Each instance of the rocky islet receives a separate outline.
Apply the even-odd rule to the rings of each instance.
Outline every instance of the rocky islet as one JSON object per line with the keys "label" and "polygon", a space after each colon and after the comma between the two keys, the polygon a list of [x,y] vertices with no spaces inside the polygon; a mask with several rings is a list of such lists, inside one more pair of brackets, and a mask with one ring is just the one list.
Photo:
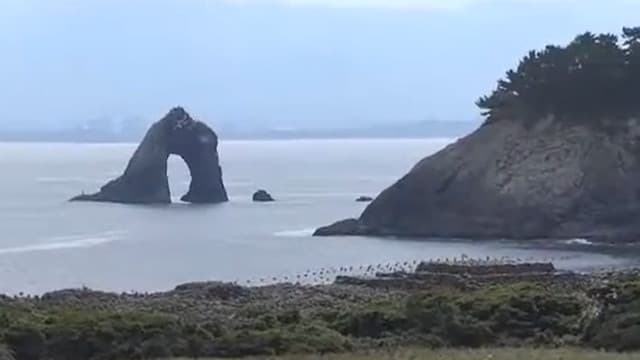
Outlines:
{"label": "rocky islet", "polygon": [[123,174],[102,187],[98,193],[74,197],[71,201],[90,201],[135,204],[161,204],[172,203],[167,172],[167,160],[170,155],[180,156],[188,166],[191,176],[191,181],[188,192],[180,199],[190,203],[219,203],[228,201],[227,193],[224,186],[217,148],[218,144],[217,134],[205,123],[195,120],[181,107],[176,107],[160,120],[152,125],[129,161]]}

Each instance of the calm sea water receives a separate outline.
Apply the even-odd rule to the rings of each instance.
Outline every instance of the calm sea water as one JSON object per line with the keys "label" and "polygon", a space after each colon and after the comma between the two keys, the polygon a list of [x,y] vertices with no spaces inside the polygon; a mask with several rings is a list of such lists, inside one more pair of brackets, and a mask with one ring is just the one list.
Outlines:
{"label": "calm sea water", "polygon": [[[354,201],[359,195],[374,195],[403,175],[419,159],[438,150],[451,141],[444,139],[425,140],[222,141],[220,149],[224,178],[231,201],[222,205],[198,206],[177,203],[169,206],[131,206],[114,204],[70,203],[65,200],[83,191],[93,192],[109,179],[120,174],[136,145],[120,144],[0,144],[0,293],[39,293],[54,289],[83,286],[114,291],[169,289],[180,283],[205,280],[250,281],[254,284],[261,278],[292,276],[307,270],[333,266],[362,265],[456,256],[464,253],[473,257],[500,256],[554,258],[560,267],[574,269],[629,264],[634,258],[615,255],[601,248],[596,251],[578,241],[571,245],[558,242],[520,244],[506,241],[476,243],[467,241],[412,241],[399,239],[349,238],[314,238],[309,235],[315,227],[343,218],[357,216],[365,206]],[[187,190],[189,179],[187,168],[177,157],[170,160],[170,175],[172,194],[176,200]],[[259,188],[267,189],[279,201],[269,204],[255,204],[250,201],[252,193]]]}

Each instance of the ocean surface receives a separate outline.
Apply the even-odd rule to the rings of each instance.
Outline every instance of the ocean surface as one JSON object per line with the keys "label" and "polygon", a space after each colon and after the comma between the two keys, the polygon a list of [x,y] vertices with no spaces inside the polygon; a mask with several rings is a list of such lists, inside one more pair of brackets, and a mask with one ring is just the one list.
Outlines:
{"label": "ocean surface", "polygon": [[[294,278],[299,274],[329,268],[355,266],[350,272],[357,273],[360,266],[412,262],[424,259],[451,258],[465,254],[471,257],[503,257],[543,260],[552,259],[561,268],[581,271],[604,267],[633,265],[637,257],[633,251],[596,247],[583,240],[520,243],[502,239],[489,242],[477,242],[448,239],[421,241],[401,239],[351,238],[312,238],[313,228],[344,218],[358,216],[366,205],[354,201],[359,195],[375,195],[408,171],[416,161],[448,145],[450,139],[420,140],[364,140],[232,141],[222,142],[219,149],[226,187],[231,199],[229,203],[209,206],[181,204],[177,199],[188,190],[189,171],[179,158],[171,156],[169,168],[172,194],[177,203],[167,206],[133,206],[129,205],[67,202],[69,198],[83,191],[94,192],[105,182],[121,173],[134,149],[135,144],[64,144],[0,143],[0,293],[40,293],[56,289],[82,286],[111,291],[144,291],[167,290],[182,282],[222,280],[254,285]],[[274,203],[260,204],[251,202],[252,192],[265,188],[278,200]]]}

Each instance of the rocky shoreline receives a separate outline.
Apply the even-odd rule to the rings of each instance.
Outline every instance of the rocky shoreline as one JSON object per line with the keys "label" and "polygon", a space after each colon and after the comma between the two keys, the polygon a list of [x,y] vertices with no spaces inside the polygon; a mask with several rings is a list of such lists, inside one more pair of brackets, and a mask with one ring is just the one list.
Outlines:
{"label": "rocky shoreline", "polygon": [[93,359],[187,357],[205,356],[226,357],[254,355],[343,352],[414,345],[440,347],[513,346],[538,345],[547,346],[566,345],[624,351],[640,349],[640,270],[584,274],[557,271],[551,263],[490,263],[468,259],[457,263],[422,263],[413,271],[381,272],[369,277],[340,276],[330,285],[277,284],[259,287],[246,287],[231,283],[212,282],[183,284],[170,291],[146,294],[130,293],[117,294],[83,289],[55,291],[40,296],[0,297],[0,344],[5,343],[16,355],[16,359]]}

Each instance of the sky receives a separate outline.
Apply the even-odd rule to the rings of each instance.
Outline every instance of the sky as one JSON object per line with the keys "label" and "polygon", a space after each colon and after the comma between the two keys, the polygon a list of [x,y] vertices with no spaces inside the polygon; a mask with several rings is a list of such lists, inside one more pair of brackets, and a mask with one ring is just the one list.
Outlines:
{"label": "sky", "polygon": [[481,116],[473,101],[493,88],[496,81],[529,50],[568,41],[582,31],[619,32],[622,26],[640,25],[640,0],[174,0],[0,0],[0,130],[68,127],[90,119],[142,117],[156,120],[173,106],[183,105],[197,117],[209,122],[248,126],[343,127],[428,120],[474,120]]}

